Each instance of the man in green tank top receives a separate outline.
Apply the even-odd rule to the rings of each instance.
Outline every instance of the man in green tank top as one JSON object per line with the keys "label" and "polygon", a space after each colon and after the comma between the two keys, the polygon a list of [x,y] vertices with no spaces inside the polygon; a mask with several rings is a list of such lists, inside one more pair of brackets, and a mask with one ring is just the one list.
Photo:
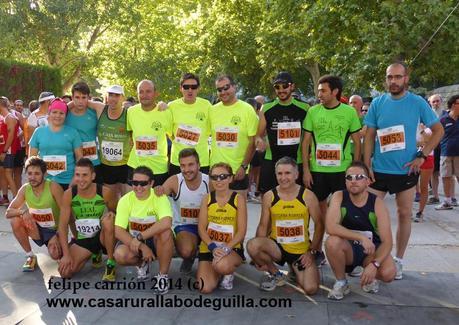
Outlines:
{"label": "man in green tank top", "polygon": [[19,243],[26,253],[26,261],[23,266],[23,272],[33,272],[37,263],[37,258],[33,252],[28,238],[30,237],[38,246],[46,245],[50,256],[55,260],[59,259],[62,255],[62,251],[56,231],[59,221],[59,213],[62,203],[63,189],[56,183],[45,179],[46,169],[46,163],[41,159],[35,156],[31,156],[26,162],[25,166],[28,182],[21,187],[18,193],[9,206],[6,212],[6,218],[10,220],[12,230]]}
{"label": "man in green tank top", "polygon": [[[63,256],[59,264],[59,272],[63,278],[69,278],[82,269],[87,260],[92,257],[93,261],[93,266],[97,267],[101,264],[100,257],[100,251],[108,255],[103,281],[115,281],[115,261],[113,256],[115,240],[114,233],[114,219],[117,203],[117,199],[114,194],[109,188],[93,182],[96,176],[92,162],[87,158],[81,158],[77,163],[75,168],[74,185],[64,192],[63,201],[60,218],[59,233],[59,237],[62,248]],[[71,215],[73,215],[77,232],[77,237],[75,243],[69,247],[66,239]]]}

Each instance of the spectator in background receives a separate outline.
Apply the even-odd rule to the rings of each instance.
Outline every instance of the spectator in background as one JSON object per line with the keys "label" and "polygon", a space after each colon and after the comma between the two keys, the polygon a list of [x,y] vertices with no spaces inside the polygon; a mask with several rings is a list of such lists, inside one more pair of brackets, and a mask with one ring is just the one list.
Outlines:
{"label": "spectator in background", "polygon": [[38,110],[33,110],[29,117],[28,116],[27,122],[26,143],[28,144],[32,135],[36,128],[40,126],[44,126],[48,125],[48,109],[51,102],[55,97],[53,93],[49,92],[42,92],[39,97],[38,102],[38,106],[39,104]]}
{"label": "spectator in background", "polygon": [[[249,178],[249,187],[248,200],[256,203],[260,203],[260,201],[258,189],[260,173],[260,169],[262,158],[263,160],[264,151],[259,151],[257,148],[252,159],[250,163]],[[249,98],[245,100],[253,107],[258,117],[262,104],[254,98]],[[256,97],[262,97],[261,95]]]}
{"label": "spectator in background", "polygon": [[60,98],[67,104],[71,101],[72,101],[72,99],[71,95],[65,95]]}
{"label": "spectator in background", "polygon": [[455,187],[454,176],[458,182],[459,180],[459,102],[459,95],[455,95],[448,99],[447,105],[449,112],[441,117],[440,121],[444,128],[445,132],[443,137],[440,142],[441,148],[440,170],[440,174],[442,178],[445,197],[444,202],[434,208],[437,210],[448,210],[453,209],[453,206],[457,206],[457,201],[453,204],[453,193],[452,189]]}

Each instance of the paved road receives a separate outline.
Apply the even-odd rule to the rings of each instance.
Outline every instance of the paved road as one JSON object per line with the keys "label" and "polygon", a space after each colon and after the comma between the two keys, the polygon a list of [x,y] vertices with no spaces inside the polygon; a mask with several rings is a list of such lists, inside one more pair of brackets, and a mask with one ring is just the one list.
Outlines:
{"label": "paved road", "polygon": [[[406,257],[404,279],[387,285],[382,285],[379,294],[366,294],[359,288],[358,279],[351,279],[352,293],[340,302],[327,301],[326,294],[335,281],[328,265],[321,270],[322,284],[320,292],[314,297],[306,297],[293,285],[287,285],[269,293],[260,291],[257,287],[261,274],[248,264],[242,265],[237,272],[233,290],[229,292],[217,290],[213,295],[201,296],[193,288],[194,279],[178,274],[180,260],[174,259],[170,275],[176,286],[163,298],[204,304],[207,298],[214,308],[196,307],[168,307],[158,308],[147,305],[159,303],[149,288],[152,283],[147,283],[145,288],[134,288],[138,283],[129,280],[135,276],[133,268],[119,268],[118,273],[119,286],[131,285],[131,290],[104,290],[99,287],[103,270],[92,269],[89,263],[82,272],[67,285],[87,285],[87,289],[75,289],[76,294],[72,294],[72,289],[56,287],[63,284],[57,273],[56,264],[45,255],[43,249],[34,248],[38,254],[40,269],[28,274],[20,272],[24,256],[13,235],[6,219],[0,217],[0,324],[116,324],[120,323],[139,324],[273,324],[299,324],[312,323],[335,324],[457,324],[459,317],[459,208],[449,211],[435,211],[432,206],[427,206],[425,222],[421,224],[413,224],[412,235]],[[91,298],[99,299],[96,303],[107,303],[109,299],[133,299],[133,303],[146,304],[143,308],[114,306],[84,307],[49,307],[46,299],[72,298],[84,298],[83,303],[88,304]],[[254,234],[259,217],[260,205],[249,204],[249,218],[248,239]],[[388,196],[386,200],[392,216],[392,229],[396,228],[394,196]],[[291,306],[265,308],[259,305],[265,302],[277,305],[290,302]],[[224,307],[231,302],[241,307]],[[5,208],[0,208],[0,215],[4,215]],[[55,284],[49,287],[49,279]],[[251,306],[252,301],[259,306]]]}

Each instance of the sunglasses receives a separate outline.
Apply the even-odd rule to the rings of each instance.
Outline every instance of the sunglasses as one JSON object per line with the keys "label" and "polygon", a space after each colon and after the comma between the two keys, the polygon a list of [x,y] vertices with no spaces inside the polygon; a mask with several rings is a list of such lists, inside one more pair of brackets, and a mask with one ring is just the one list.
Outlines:
{"label": "sunglasses", "polygon": [[217,175],[209,175],[210,179],[216,181],[221,181],[226,179],[230,177],[231,176],[233,175],[231,174],[221,174]]}
{"label": "sunglasses", "polygon": [[221,87],[217,87],[216,89],[219,94],[220,92],[229,90],[231,86],[231,84],[226,84],[225,86]]}
{"label": "sunglasses", "polygon": [[355,175],[350,174],[348,175],[346,175],[345,178],[347,181],[359,181],[364,179],[368,179],[368,177],[366,175],[362,174],[353,174]]}
{"label": "sunglasses", "polygon": [[146,186],[150,184],[150,181],[142,181],[132,180],[128,183],[132,186],[142,186],[142,187]]}
{"label": "sunglasses", "polygon": [[368,110],[366,109],[362,109],[361,112],[368,112]]}
{"label": "sunglasses", "polygon": [[195,90],[199,88],[199,85],[195,84],[191,85],[185,84],[183,86],[182,84],[182,88],[185,90],[189,90],[190,89]]}
{"label": "sunglasses", "polygon": [[275,84],[274,87],[273,85],[274,89],[279,90],[283,90],[288,88],[288,86],[289,88],[291,84],[289,83],[277,83],[279,84]]}

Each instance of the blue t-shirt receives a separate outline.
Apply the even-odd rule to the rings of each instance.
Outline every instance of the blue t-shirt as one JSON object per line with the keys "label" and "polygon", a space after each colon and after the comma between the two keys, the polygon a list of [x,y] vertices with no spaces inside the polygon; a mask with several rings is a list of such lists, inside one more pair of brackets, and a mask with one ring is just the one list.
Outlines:
{"label": "blue t-shirt", "polygon": [[441,156],[449,156],[447,157],[455,156],[459,156],[459,119],[455,120],[448,115],[450,114],[446,114],[441,117],[440,121],[444,128],[445,133],[440,143],[441,147]]}
{"label": "blue t-shirt", "polygon": [[82,142],[83,152],[83,156],[90,159],[95,167],[100,164],[100,160],[98,154],[97,128],[98,122],[97,113],[93,110],[88,108],[84,115],[76,115],[69,111],[66,119],[65,124],[77,130],[80,136]]}
{"label": "blue t-shirt", "polygon": [[81,147],[82,143],[79,134],[74,128],[64,125],[60,131],[56,132],[52,131],[49,126],[40,127],[35,130],[29,142],[30,147],[38,149],[39,155],[47,164],[48,173],[47,178],[61,184],[69,184],[71,181],[74,173],[75,163],[74,150]]}
{"label": "blue t-shirt", "polygon": [[377,130],[374,153],[372,164],[373,170],[380,173],[395,174],[403,175],[408,173],[409,168],[403,166],[414,159],[417,151],[416,140],[416,134],[418,126],[420,122],[429,127],[438,122],[438,118],[426,101],[420,96],[407,92],[402,98],[396,99],[392,98],[390,94],[385,94],[374,99],[364,120],[364,124]]}

